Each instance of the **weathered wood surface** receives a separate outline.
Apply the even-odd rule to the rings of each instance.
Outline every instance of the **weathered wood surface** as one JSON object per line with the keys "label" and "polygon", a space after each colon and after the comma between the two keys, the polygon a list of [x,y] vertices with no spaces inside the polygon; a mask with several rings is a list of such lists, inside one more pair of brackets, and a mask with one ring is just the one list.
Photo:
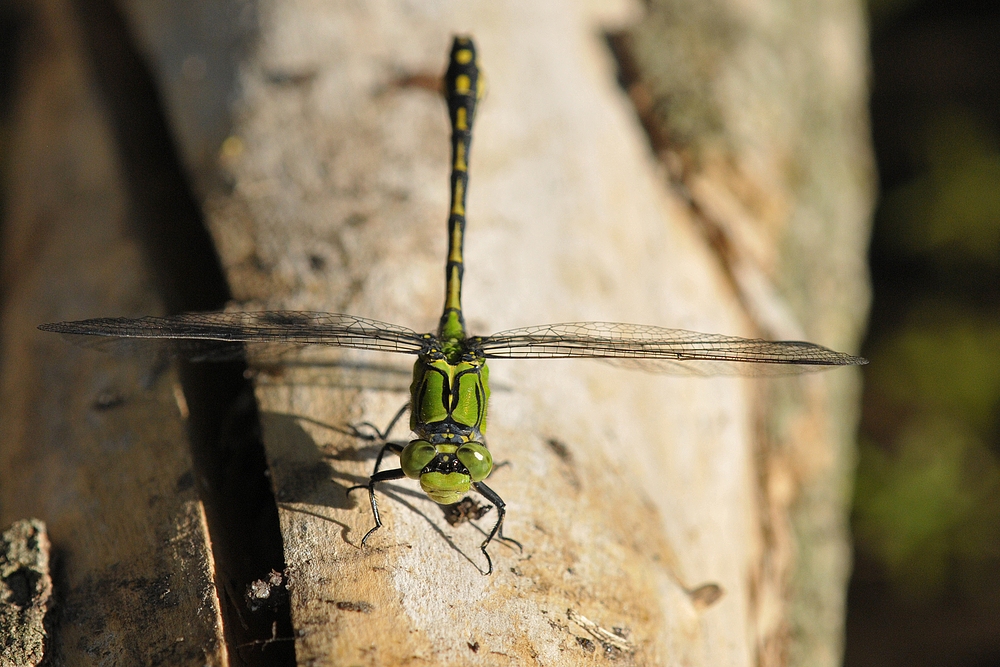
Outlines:
{"label": "weathered wood surface", "polygon": [[[665,196],[626,100],[615,86],[613,62],[598,36],[598,14],[571,4],[501,9],[488,3],[369,9],[278,4],[263,7],[258,49],[245,69],[241,113],[233,132],[243,152],[228,156],[234,194],[210,202],[212,227],[243,307],[302,308],[354,313],[427,330],[434,328],[441,306],[447,196],[447,124],[439,95],[395,83],[406,74],[440,74],[452,32],[474,33],[491,89],[478,117],[472,155],[465,301],[470,328],[481,333],[532,323],[586,319],[662,322],[702,330],[740,332],[745,325],[719,270],[679,204]],[[490,479],[508,503],[507,533],[525,543],[524,555],[500,544],[492,547],[498,571],[484,578],[478,530],[448,527],[439,508],[405,483],[388,485],[382,505],[385,526],[363,550],[358,543],[373,521],[366,501],[344,495],[371,472],[373,449],[331,428],[363,420],[385,425],[406,398],[407,360],[345,353],[344,360],[388,366],[398,386],[374,389],[332,371],[323,385],[260,377],[258,396],[283,527],[299,662],[325,664],[576,664],[603,649],[578,620],[625,629],[624,651],[634,663],[750,664],[747,572],[757,544],[749,396],[739,379],[691,380],[634,374],[584,362],[493,363],[494,390],[489,437],[497,459],[511,461]],[[715,607],[702,611],[686,591],[703,582],[718,582],[727,593]],[[267,282],[241,279],[265,266]]]}
{"label": "weathered wood surface", "polygon": [[[769,338],[820,340],[837,349],[855,349],[864,326],[870,296],[865,262],[875,177],[867,114],[867,37],[862,4],[853,1],[732,4],[654,0],[645,19],[625,40],[637,74],[636,100],[673,182],[689,196],[693,212],[722,260],[744,308],[760,333]],[[762,664],[840,665],[846,590],[850,569],[848,517],[860,374],[839,372],[798,383],[761,387],[761,426],[757,445],[762,528],[766,545],[751,576],[758,592],[753,605],[757,649]]]}
{"label": "weathered wood surface", "polygon": [[36,331],[37,324],[103,313],[161,312],[146,259],[130,225],[126,188],[108,116],[97,92],[75,16],[64,0],[46,0],[23,5],[27,23],[4,168],[6,201],[2,243],[3,300],[0,365],[0,525],[32,516],[46,521],[52,545],[55,605],[50,613],[46,658],[59,665],[228,665],[204,512],[196,491],[176,373],[149,360],[121,359],[68,345],[62,339]]}
{"label": "weathered wood surface", "polygon": [[[683,203],[665,196],[628,107],[614,87],[612,66],[596,35],[601,21],[584,6],[502,9],[479,3],[412,10],[390,5],[352,11],[318,4],[261,6],[261,35],[244,71],[241,111],[226,160],[235,183],[234,195],[211,200],[212,223],[237,296],[255,307],[291,307],[345,311],[430,330],[440,309],[448,131],[439,99],[421,89],[393,85],[406,74],[438,74],[450,32],[466,29],[477,37],[491,89],[480,114],[472,159],[466,300],[470,324],[477,332],[547,321],[603,319],[655,322],[713,331],[755,333]],[[575,637],[588,636],[565,610],[629,630],[636,662],[742,663],[754,660],[787,616],[788,543],[772,544],[785,525],[763,526],[775,477],[759,470],[754,388],[733,379],[688,380],[635,375],[583,363],[535,362],[493,364],[497,385],[490,430],[491,446],[512,465],[497,471],[494,486],[510,501],[508,532],[527,544],[525,557],[495,545],[499,572],[487,580],[476,573],[478,532],[446,527],[437,508],[409,490],[384,503],[386,526],[365,551],[356,547],[371,520],[365,502],[346,500],[344,488],[365,478],[371,460],[356,460],[357,442],[326,427],[364,419],[383,425],[405,398],[405,361],[372,360],[395,367],[396,391],[366,389],[334,370],[321,388],[262,379],[258,391],[282,518],[300,660],[398,662],[529,660],[572,664],[586,655]],[[717,581],[728,593],[714,608],[697,611],[682,587]],[[825,377],[787,383],[813,386],[822,407]]]}
{"label": "weathered wood surface", "polygon": [[46,634],[45,617],[51,605],[52,583],[50,568],[50,545],[44,523],[34,518],[16,521],[0,534],[0,667],[33,667],[41,662],[44,656]]}
{"label": "weathered wood surface", "polygon": [[[830,180],[815,164],[789,189],[789,149],[778,140],[789,130],[797,147],[809,143],[810,110],[800,104],[771,120],[756,111],[789,103],[760,84],[748,98],[732,93],[719,126],[735,123],[759,143],[715,142],[676,172],[657,166],[630,102],[616,86],[614,64],[600,34],[638,22],[639,8],[624,2],[502,4],[486,2],[378,3],[231,3],[259,20],[259,32],[241,59],[229,139],[218,149],[217,123],[201,121],[191,105],[218,108],[216,52],[227,33],[213,34],[210,13],[139,0],[123,4],[161,82],[188,169],[193,175],[238,308],[310,309],[354,313],[424,330],[433,329],[441,309],[447,201],[447,121],[441,98],[413,82],[441,75],[451,34],[467,31],[476,37],[490,89],[479,114],[472,148],[465,305],[475,333],[548,322],[597,319],[640,322],[743,335],[803,330],[816,342],[851,349],[864,308],[863,240],[869,201],[865,138],[857,126],[830,127],[825,151],[848,175]],[[383,426],[405,401],[410,359],[352,352],[330,367],[259,371],[257,389],[291,585],[296,657],[300,664],[578,664],[616,656],[625,664],[832,664],[839,650],[837,601],[845,577],[844,483],[854,390],[849,372],[771,381],[658,377],[585,362],[515,361],[491,363],[494,390],[488,441],[501,466],[490,483],[508,502],[507,533],[525,544],[524,553],[493,544],[494,576],[481,577],[480,533],[467,524],[453,528],[412,483],[388,484],[381,503],[385,525],[362,550],[358,544],[372,520],[364,497],[346,498],[345,489],[369,475],[374,448],[343,433],[344,424],[366,420]],[[863,78],[857,6],[844,2],[803,24],[802,42],[815,30],[850,52],[839,74],[860,86]],[[765,20],[728,5],[712,10],[744,17],[746,49],[716,49],[714,67],[689,73],[689,87],[724,70],[733,79]],[[714,24],[697,21],[697,3],[675,7],[681,52],[713,34]],[[833,113],[863,114],[858,94],[819,96]],[[602,635],[598,628],[624,628],[625,641]],[[779,71],[791,62],[781,53],[766,63]],[[719,585],[725,594],[714,602],[704,583]],[[760,16],[775,16],[784,10],[763,2]],[[647,38],[655,40],[658,26],[646,19]]]}

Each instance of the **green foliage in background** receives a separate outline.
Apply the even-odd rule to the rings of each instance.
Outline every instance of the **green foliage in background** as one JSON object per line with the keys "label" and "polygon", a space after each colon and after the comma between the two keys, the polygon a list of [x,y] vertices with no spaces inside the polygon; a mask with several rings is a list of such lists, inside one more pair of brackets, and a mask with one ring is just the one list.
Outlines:
{"label": "green foliage in background", "polygon": [[878,224],[879,242],[904,255],[921,259],[937,266],[976,263],[995,271],[1000,265],[1000,137],[979,117],[964,108],[950,108],[935,113],[926,123],[924,130],[914,143],[911,161],[922,166],[922,173],[907,183],[884,194]]}
{"label": "green foliage in background", "polygon": [[876,361],[869,376],[869,392],[894,419],[885,429],[882,443],[869,436],[862,439],[855,495],[855,534],[858,546],[883,565],[898,590],[910,595],[929,596],[957,587],[964,595],[974,595],[984,587],[984,578],[1000,557],[1000,461],[990,445],[1000,398],[1000,322],[984,322],[974,314],[927,307],[870,352]]}
{"label": "green foliage in background", "polygon": [[876,223],[879,251],[940,280],[934,290],[907,301],[898,323],[873,335],[865,352],[872,362],[866,373],[866,414],[855,491],[854,529],[858,550],[881,565],[898,591],[921,598],[949,592],[969,596],[996,593],[1000,549],[1000,316],[980,299],[966,298],[962,287],[1000,278],[1000,135],[971,111],[953,107],[929,113],[922,132],[912,142],[911,163],[918,166],[912,178],[884,193]]}

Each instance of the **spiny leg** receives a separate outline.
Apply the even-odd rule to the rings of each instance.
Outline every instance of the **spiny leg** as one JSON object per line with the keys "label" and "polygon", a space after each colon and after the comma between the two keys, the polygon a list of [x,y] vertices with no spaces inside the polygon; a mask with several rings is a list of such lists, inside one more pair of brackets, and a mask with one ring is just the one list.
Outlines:
{"label": "spiny leg", "polygon": [[391,451],[398,455],[403,451],[403,445],[399,443],[389,442],[385,442],[381,448],[375,462],[374,468],[371,476],[366,484],[356,485],[347,489],[347,496],[353,491],[358,489],[365,488],[369,489],[370,500],[376,525],[365,537],[362,541],[362,546],[369,535],[382,525],[381,524],[374,494],[374,485],[378,482],[399,479],[404,476],[402,469],[398,469],[380,472],[379,469],[386,451]]}
{"label": "spiny leg", "polygon": [[[409,400],[397,412],[383,432],[371,422],[365,421],[358,424],[347,424],[350,430],[352,435],[360,439],[371,441],[379,440],[384,441],[388,441],[389,436],[397,423],[410,407]],[[366,433],[362,433],[359,427],[363,426],[370,428],[374,432],[374,436]]]}
{"label": "spiny leg", "polygon": [[370,481],[377,475],[378,475],[381,464],[386,451],[391,451],[397,455],[401,454],[404,448],[403,443],[391,442],[386,442],[380,450],[375,463]]}
{"label": "spiny leg", "polygon": [[[361,542],[361,546],[364,546],[368,538],[382,526],[374,490],[374,485],[380,482],[400,479],[405,476],[402,469],[389,470],[380,472],[380,467],[387,450],[399,455],[403,450],[405,443],[387,441],[388,436],[398,421],[410,406],[408,401],[397,412],[383,432],[369,422],[362,422],[359,426],[367,426],[375,432],[377,439],[384,442],[376,458],[372,474],[366,484],[352,486],[346,490],[348,496],[352,491],[362,488],[368,488],[369,498],[375,522],[375,526],[366,533]],[[361,433],[355,425],[349,425],[356,437],[368,440],[375,440],[375,437]]]}
{"label": "spiny leg", "polygon": [[348,488],[346,493],[349,495],[353,490],[370,487],[371,483],[379,473],[380,466],[386,452],[391,451],[398,455],[403,451],[405,444],[396,442],[385,442],[377,455],[373,471],[368,483],[354,486]]}
{"label": "spiny leg", "polygon": [[367,539],[382,526],[377,504],[374,488],[376,483],[401,479],[405,476],[402,469],[397,469],[378,472],[377,468],[381,461],[382,455],[386,449],[391,447],[395,443],[387,443],[382,449],[376,463],[376,470],[370,478],[367,484],[354,486],[347,490],[347,494],[354,490],[361,488],[367,488],[369,493],[369,497],[375,523],[375,526],[367,532],[361,541],[361,547],[365,546]]}
{"label": "spiny leg", "polygon": [[498,514],[497,521],[489,534],[482,544],[480,548],[487,560],[488,568],[485,576],[491,574],[493,570],[492,560],[486,549],[489,543],[496,537],[502,541],[512,543],[517,546],[523,553],[523,547],[517,540],[503,536],[502,527],[506,512],[504,502],[497,493],[481,482],[474,482],[473,487],[490,502],[496,507]]}

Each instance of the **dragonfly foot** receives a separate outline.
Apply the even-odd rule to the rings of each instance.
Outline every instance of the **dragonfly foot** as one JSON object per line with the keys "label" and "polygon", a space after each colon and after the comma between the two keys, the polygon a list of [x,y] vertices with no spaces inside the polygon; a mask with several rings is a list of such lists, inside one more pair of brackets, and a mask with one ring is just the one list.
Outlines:
{"label": "dragonfly foot", "polygon": [[487,561],[487,570],[482,574],[485,576],[489,576],[493,571],[493,565],[492,560],[489,554],[486,549],[486,545],[485,543],[481,546],[481,550]]}
{"label": "dragonfly foot", "polygon": [[360,545],[362,547],[366,546],[366,543],[370,536],[376,532],[380,527],[381,529],[381,524],[379,524],[370,529],[365,535],[362,539]]}
{"label": "dragonfly foot", "polygon": [[507,537],[501,534],[496,537],[502,542],[515,545],[518,548],[519,552],[523,554],[523,545],[518,541],[512,538]]}
{"label": "dragonfly foot", "polygon": [[[355,438],[368,442],[386,441],[386,436],[375,425],[370,422],[365,421],[357,424],[347,424],[346,427],[350,435]],[[371,430],[374,433],[367,433],[362,430],[363,427]]]}
{"label": "dragonfly foot", "polygon": [[[361,422],[357,424],[347,424],[347,428],[352,436],[368,442],[387,442],[390,434],[397,423],[409,408],[410,404],[408,400],[397,412],[384,430],[380,429],[372,423],[367,421]],[[372,430],[373,434],[363,432],[362,427]]]}

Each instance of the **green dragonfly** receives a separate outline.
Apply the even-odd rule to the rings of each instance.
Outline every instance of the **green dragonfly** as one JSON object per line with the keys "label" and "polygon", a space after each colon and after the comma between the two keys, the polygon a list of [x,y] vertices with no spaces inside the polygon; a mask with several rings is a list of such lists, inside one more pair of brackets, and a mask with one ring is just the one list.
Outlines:
{"label": "green dragonfly", "polygon": [[[601,322],[551,324],[508,330],[488,336],[468,336],[461,306],[466,199],[472,124],[486,84],[478,66],[475,46],[469,37],[455,37],[443,83],[452,129],[451,189],[445,303],[437,333],[420,333],[404,327],[346,314],[289,311],[190,313],[166,317],[104,318],[40,325],[43,331],[118,339],[155,339],[192,358],[231,358],[226,350],[273,346],[321,345],[417,355],[410,390],[410,429],[416,437],[405,444],[388,441],[387,432],[379,435],[382,445],[368,483],[349,489],[367,488],[375,525],[362,539],[362,546],[382,524],[374,491],[378,484],[407,477],[416,480],[431,499],[442,505],[456,504],[472,488],[497,509],[497,520],[480,547],[487,561],[486,575],[494,569],[487,547],[494,538],[516,543],[503,535],[505,502],[484,482],[495,466],[485,441],[489,394],[487,358],[595,358],[655,372],[672,372],[694,363],[696,374],[715,373],[759,374],[753,368],[770,368],[790,372],[822,367],[865,364],[866,360],[806,342],[751,339],[642,325]],[[399,468],[381,471],[382,459],[389,453],[399,456]]]}

